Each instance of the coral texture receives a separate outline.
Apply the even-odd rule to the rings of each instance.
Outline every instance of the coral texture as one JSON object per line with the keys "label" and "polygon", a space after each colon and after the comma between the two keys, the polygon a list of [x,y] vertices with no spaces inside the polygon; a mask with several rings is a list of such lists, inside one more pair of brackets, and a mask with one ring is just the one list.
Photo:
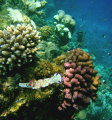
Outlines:
{"label": "coral texture", "polygon": [[55,24],[55,29],[54,29],[57,36],[59,36],[60,39],[59,44],[60,45],[62,46],[68,43],[71,38],[72,40],[72,35],[75,29],[76,22],[75,21],[70,15],[66,14],[65,13],[63,10],[59,10],[57,15],[54,15],[54,21],[55,19],[54,26]]}
{"label": "coral texture", "polygon": [[58,54],[59,50],[59,49],[55,43],[51,42],[47,42],[43,40],[36,46],[40,48],[37,54],[38,57],[42,59],[47,59],[51,60]]}
{"label": "coral texture", "polygon": [[101,76],[97,75],[97,71],[94,70],[94,66],[92,61],[92,57],[89,54],[89,53],[84,52],[80,49],[78,47],[78,49],[68,52],[68,59],[65,60],[64,66],[66,71],[65,74],[62,79],[63,80],[64,88],[62,93],[63,97],[64,95],[63,102],[58,108],[59,110],[63,110],[71,107],[75,109],[76,110],[80,110],[85,107],[87,107],[90,103],[89,98],[90,98],[94,101],[96,100],[97,96],[96,91],[97,93],[97,89],[100,84],[99,77]]}
{"label": "coral texture", "polygon": [[33,58],[36,53],[38,49],[36,46],[40,41],[40,37],[38,35],[36,30],[33,30],[31,26],[29,25],[26,26],[18,24],[16,28],[12,25],[11,26],[6,28],[6,30],[0,30],[0,75],[4,75],[9,71],[13,70],[14,67],[19,67],[26,63],[31,62],[32,62]]}
{"label": "coral texture", "polygon": [[51,32],[53,31],[51,27],[47,26],[43,26],[43,28],[42,26],[40,30],[41,32],[41,37],[44,39],[50,37],[50,35],[54,34]]}
{"label": "coral texture", "polygon": [[36,67],[35,68],[34,72],[36,77],[39,78],[47,78],[54,74],[55,72],[56,74],[56,72],[61,74],[62,76],[64,73],[64,67],[61,66],[56,64],[43,59],[42,58],[39,62],[38,60],[38,66]]}
{"label": "coral texture", "polygon": [[38,9],[42,8],[48,3],[44,0],[40,1],[36,0],[38,1],[32,0],[30,1],[26,0],[22,0],[23,3],[26,8],[28,8],[29,11],[35,12],[37,8]]}
{"label": "coral texture", "polygon": [[71,32],[75,31],[74,30],[74,28],[76,24],[75,20],[72,18],[73,17],[67,14],[64,14],[66,13],[62,10],[59,10],[57,15],[54,16],[55,21],[54,24],[62,24],[66,26],[64,27],[67,27],[70,31]]}
{"label": "coral texture", "polygon": [[65,38],[71,39],[72,37],[70,30],[66,27],[64,26],[66,25],[61,24],[57,24],[55,28],[55,31],[60,37]]}

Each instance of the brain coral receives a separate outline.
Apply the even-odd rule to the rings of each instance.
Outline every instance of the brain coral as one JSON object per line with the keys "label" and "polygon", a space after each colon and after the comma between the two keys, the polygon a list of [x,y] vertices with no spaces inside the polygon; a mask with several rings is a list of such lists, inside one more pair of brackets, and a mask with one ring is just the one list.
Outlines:
{"label": "brain coral", "polygon": [[48,26],[45,26],[41,27],[40,31],[41,29],[41,35],[43,39],[50,37],[51,34],[52,36],[52,28]]}
{"label": "brain coral", "polygon": [[97,96],[96,91],[97,93],[97,89],[100,84],[99,78],[101,77],[98,74],[97,76],[97,71],[94,70],[94,66],[92,61],[92,57],[89,54],[89,53],[84,52],[80,49],[78,47],[78,49],[70,51],[67,54],[66,52],[67,59],[65,59],[64,68],[65,66],[65,74],[62,79],[63,81],[63,87],[61,95],[62,95],[61,102],[58,108],[59,110],[63,110],[71,108],[74,108],[74,110],[80,110],[85,107],[87,107],[90,103],[89,99],[91,98],[94,102],[96,100]]}
{"label": "brain coral", "polygon": [[18,24],[16,28],[12,25],[7,27],[6,30],[0,30],[0,75],[4,75],[9,71],[13,70],[14,67],[18,67],[23,66],[21,65],[29,62],[32,62],[32,60],[34,56],[38,49],[36,46],[39,42],[40,37],[38,35],[36,30],[33,30],[31,26],[29,25],[26,26]]}

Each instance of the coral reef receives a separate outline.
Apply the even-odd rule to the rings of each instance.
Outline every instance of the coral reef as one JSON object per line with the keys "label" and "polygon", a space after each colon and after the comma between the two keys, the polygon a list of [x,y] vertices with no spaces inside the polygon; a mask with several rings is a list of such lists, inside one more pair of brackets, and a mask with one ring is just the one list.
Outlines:
{"label": "coral reef", "polygon": [[41,39],[45,39],[44,40],[48,38],[49,37],[51,37],[49,36],[53,34],[52,31],[53,31],[51,27],[49,26],[44,26],[40,28],[41,34]]}
{"label": "coral reef", "polygon": [[[91,98],[94,102],[96,100],[97,94],[96,96],[97,89],[100,84],[99,80],[98,82],[99,76],[95,75],[98,73],[94,70],[94,66],[92,63],[92,58],[88,53],[84,52],[80,49],[76,49],[66,53],[64,53],[51,61],[40,59],[35,64],[27,65],[21,70],[23,71],[18,71],[18,73],[15,73],[15,76],[6,78],[5,76],[1,76],[0,79],[0,88],[1,92],[0,97],[1,102],[0,103],[1,106],[0,111],[1,117],[5,117],[7,120],[11,116],[17,118],[20,119],[22,115],[24,118],[28,120],[33,116],[33,120],[34,119],[38,118],[40,120],[44,119],[43,115],[47,115],[46,110],[49,110],[49,114],[51,114],[51,116],[46,116],[48,117],[44,120],[49,119],[66,120],[70,119],[71,115],[73,115],[75,110],[75,117],[77,118],[81,118],[82,113],[85,115],[84,111],[80,111],[81,109],[87,107],[89,103],[89,99],[87,98]],[[35,82],[41,82],[41,80],[48,80],[43,78],[52,78],[53,73],[60,73],[62,77],[63,76],[62,80],[64,80],[59,84],[55,83],[40,89],[37,86],[38,90],[32,89],[21,89],[18,85],[18,83],[28,83],[28,82],[35,86],[35,85],[34,81],[40,79],[42,79]],[[77,108],[80,112],[77,115]],[[22,88],[23,84],[19,84]],[[43,106],[44,108],[45,111],[43,111]],[[82,116],[84,118],[87,116]],[[69,110],[69,112],[65,111]],[[68,77],[69,81],[67,79]],[[5,100],[5,102],[2,101]],[[58,106],[59,110],[57,108]],[[63,111],[58,111],[61,110]],[[33,110],[33,115],[32,113]]]}
{"label": "coral reef", "polygon": [[18,92],[18,87],[17,80],[20,79],[20,76],[16,74],[15,76],[11,77],[12,76],[8,77],[3,76],[1,77],[0,75],[0,107],[1,105],[0,110],[0,115],[2,111],[3,112],[4,109],[10,106],[11,102],[12,104],[15,97],[16,95],[17,97],[18,93],[17,90]]}
{"label": "coral reef", "polygon": [[66,13],[62,10],[59,10],[57,15],[54,16],[55,21],[54,24],[62,24],[66,26],[64,27],[67,27],[70,31],[72,34],[74,30],[74,28],[76,24],[75,20],[72,18],[73,17],[67,14],[64,14]]}
{"label": "coral reef", "polygon": [[45,13],[41,14],[41,17],[38,13],[38,12],[35,14],[29,14],[29,17],[33,20],[35,24],[39,27],[45,26],[47,23],[45,19]]}
{"label": "coral reef", "polygon": [[[8,118],[6,117],[11,114],[14,115],[16,115],[17,111],[19,111],[22,106],[25,105],[27,107],[29,107],[30,102],[36,100],[40,101],[44,101],[45,99],[50,97],[54,92],[54,89],[57,89],[54,87],[55,88],[51,87],[53,88],[48,88],[44,90],[38,89],[40,90],[32,90],[34,91],[24,90],[26,91],[21,90],[18,94],[16,93],[14,93],[12,92],[13,97],[12,98],[11,94],[7,94],[10,96],[4,97],[1,95],[0,94],[1,105],[1,106],[5,107],[2,109],[2,112],[0,116],[0,118],[4,117]],[[1,100],[2,97],[3,100]],[[5,108],[8,107],[7,109]],[[15,95],[13,94],[17,94]]]}
{"label": "coral reef", "polygon": [[7,8],[6,10],[5,8],[1,10],[0,13],[0,17],[1,15],[0,20],[0,30],[2,30],[11,24],[11,20],[9,19],[10,17],[8,14]]}
{"label": "coral reef", "polygon": [[51,42],[47,42],[43,40],[44,41],[42,41],[36,46],[40,48],[37,54],[36,54],[39,58],[44,59],[51,60],[56,56],[57,56],[59,49],[55,43]]}
{"label": "coral reef", "polygon": [[72,38],[71,31],[70,33],[69,29],[62,24],[57,24],[55,29],[58,33],[59,31],[59,33],[61,37],[65,36],[69,38],[70,40]]}
{"label": "coral reef", "polygon": [[67,44],[72,37],[72,33],[74,32],[75,26],[76,24],[74,19],[72,19],[72,17],[70,15],[66,14],[65,13],[63,10],[59,10],[57,15],[54,16],[55,22],[54,21],[55,28],[55,32],[57,35],[57,37],[58,35],[60,39],[59,43],[60,45],[64,45]]}
{"label": "coral reef", "polygon": [[62,76],[64,74],[65,70],[63,66],[59,67],[61,66],[56,64],[57,63],[48,62],[47,60],[41,59],[42,60],[38,61],[38,65],[39,66],[35,67],[34,73],[35,73],[37,78],[47,78],[51,76],[49,75],[53,75],[55,73],[60,73]]}
{"label": "coral reef", "polygon": [[101,84],[99,88],[97,93],[98,95],[97,101],[93,103],[94,102],[90,101],[91,104],[89,105],[87,109],[88,119],[98,119],[100,120],[105,119],[110,120],[112,117],[111,111],[112,109],[112,84],[111,80],[112,72],[111,74],[110,69],[112,69],[110,66],[110,68],[99,65],[94,68],[97,69],[99,74],[101,75]]}
{"label": "coral reef", "polygon": [[[55,27],[55,32],[61,39],[60,42],[58,43],[62,44],[60,45],[68,43],[69,39],[73,38],[72,37],[70,30],[66,27],[64,26],[66,25],[61,24],[57,24]],[[64,40],[65,41],[61,41],[63,38]]]}
{"label": "coral reef", "polygon": [[26,0],[22,0],[23,4],[24,2],[24,6],[26,6],[26,9],[27,7],[29,11],[34,12],[38,9],[40,9],[44,7],[47,3],[45,0],[40,1],[36,0],[37,1],[34,0],[30,1]]}
{"label": "coral reef", "polygon": [[[38,60],[37,66],[31,65],[26,65],[23,69],[22,67],[22,71],[18,71],[18,73],[16,73],[14,77],[9,76],[11,77],[0,76],[0,92],[1,90],[0,97],[0,120],[1,118],[1,117],[5,117],[6,119],[10,118],[10,115],[12,115],[12,116],[17,114],[21,111],[21,107],[23,109],[23,113],[26,107],[29,109],[29,107],[31,107],[33,109],[35,108],[35,104],[33,107],[33,108],[30,106],[29,106],[32,102],[33,100],[33,103],[37,103],[39,102],[42,104],[49,99],[51,99],[51,97],[58,89],[59,84],[55,84],[48,86],[48,87],[36,90],[24,89],[24,90],[19,87],[18,84],[20,82],[30,82],[40,78],[45,78],[45,76],[51,77],[55,72],[58,72],[62,74],[63,76],[64,68],[64,67],[57,66],[55,63],[51,63],[45,60],[40,60],[39,62]],[[36,105],[39,107],[39,104]],[[28,116],[25,117],[28,119]],[[45,107],[47,104],[44,106]],[[20,117],[19,114],[18,116]]]}
{"label": "coral reef", "polygon": [[33,30],[31,26],[29,25],[26,26],[18,24],[16,28],[12,25],[11,26],[6,28],[6,30],[0,30],[0,75],[4,75],[9,71],[13,70],[14,67],[19,67],[26,63],[31,62],[32,62],[33,59],[38,49],[36,46],[40,41],[40,37],[38,35],[36,30]]}
{"label": "coral reef", "polygon": [[100,84],[99,77],[101,76],[97,75],[97,71],[94,70],[94,66],[92,61],[92,57],[89,54],[89,53],[84,52],[80,49],[78,47],[78,49],[68,52],[68,57],[65,61],[64,66],[66,70],[65,74],[62,79],[63,79],[63,83],[64,87],[62,94],[65,97],[63,98],[62,98],[64,102],[57,108],[60,110],[64,110],[68,108],[74,108],[74,110],[81,110],[83,108],[87,107],[90,103],[89,98],[90,98],[94,101],[96,101],[97,96],[96,91],[97,93],[97,89]]}
{"label": "coral reef", "polygon": [[36,29],[36,25],[33,20],[31,20],[28,16],[23,13],[18,9],[15,9],[9,8],[6,10],[10,13],[8,14],[11,24],[12,22],[14,26],[15,25],[19,23],[27,25],[28,24],[29,24],[34,28]]}
{"label": "coral reef", "polygon": [[32,19],[29,18],[31,17],[28,17],[24,12],[20,12],[22,11],[18,9],[14,9],[9,7],[7,8],[8,7],[4,7],[1,9],[0,16],[1,16],[0,21],[0,29],[2,30],[7,28],[5,27],[12,25],[12,24],[16,26],[18,24],[22,24],[26,25],[30,24],[35,30],[37,26],[36,25]]}
{"label": "coral reef", "polygon": [[11,16],[11,20],[15,23],[20,23],[24,22],[21,12],[17,9],[8,8],[7,10],[9,13],[10,18]]}

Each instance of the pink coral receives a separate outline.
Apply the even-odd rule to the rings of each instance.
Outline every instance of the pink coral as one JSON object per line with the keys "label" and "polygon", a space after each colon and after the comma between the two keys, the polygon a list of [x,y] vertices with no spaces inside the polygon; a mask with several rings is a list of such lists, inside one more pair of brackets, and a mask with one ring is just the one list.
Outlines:
{"label": "pink coral", "polygon": [[[80,49],[76,49],[68,52],[69,54],[68,59],[66,59],[64,64],[65,70],[65,74],[62,78],[63,83],[64,87],[63,92],[64,97],[63,102],[58,108],[59,110],[63,110],[68,108],[69,107],[76,109],[74,110],[79,110],[83,108],[83,107],[87,107],[90,103],[89,98],[90,98],[94,101],[96,100],[97,96],[96,92],[98,87],[100,83],[98,80],[99,77],[96,77],[97,72],[94,69],[93,62],[91,60],[92,58],[88,53],[84,52]],[[97,83],[97,85],[92,83]]]}

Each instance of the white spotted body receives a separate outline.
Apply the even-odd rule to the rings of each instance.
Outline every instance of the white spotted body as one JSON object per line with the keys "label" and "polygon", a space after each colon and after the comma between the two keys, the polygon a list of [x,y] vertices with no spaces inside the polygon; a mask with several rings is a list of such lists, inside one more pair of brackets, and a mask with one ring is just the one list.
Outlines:
{"label": "white spotted body", "polygon": [[62,80],[62,78],[60,74],[59,73],[55,73],[53,77],[49,78],[41,79],[37,80],[33,80],[28,83],[19,83],[19,86],[23,88],[27,88],[36,89],[43,88],[50,85],[54,83],[60,83]]}

